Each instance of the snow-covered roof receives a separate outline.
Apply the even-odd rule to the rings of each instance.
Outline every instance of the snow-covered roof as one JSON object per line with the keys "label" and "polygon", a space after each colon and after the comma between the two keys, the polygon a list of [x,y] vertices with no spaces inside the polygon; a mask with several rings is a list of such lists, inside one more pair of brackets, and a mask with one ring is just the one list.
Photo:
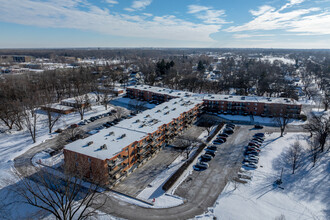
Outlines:
{"label": "snow-covered roof", "polygon": [[128,88],[137,89],[145,91],[167,95],[178,97],[186,98],[187,97],[199,97],[197,98],[213,101],[226,101],[247,102],[255,102],[266,103],[291,104],[298,104],[294,99],[286,98],[281,98],[256,96],[242,96],[230,95],[208,94],[199,94],[195,93],[169,89],[165,88],[151,86],[145,85],[138,85],[134,86],[130,86],[126,88]]}
{"label": "snow-covered roof", "polygon": [[52,104],[44,106],[45,107],[54,109],[63,110],[69,110],[73,109],[73,107],[62,105],[58,103],[53,103],[55,104]]}
{"label": "snow-covered roof", "polygon": [[287,105],[294,104],[298,104],[294,99],[286,98],[265,97],[259,96],[245,96],[227,95],[210,94],[205,96],[204,97],[205,100],[214,101],[226,101],[231,102],[229,101],[238,102],[246,102],[261,103],[265,103],[269,104],[271,103],[284,104],[289,104]]}
{"label": "snow-covered roof", "polygon": [[[100,132],[84,139],[80,139],[65,146],[65,149],[68,150],[86,155],[103,160],[112,158],[119,153],[122,149],[136,141],[138,141],[148,136],[148,133],[153,133],[162,125],[170,123],[174,118],[178,118],[182,113],[190,110],[195,106],[202,103],[202,99],[194,98],[184,99],[180,98],[176,98],[159,105],[152,109],[143,112],[131,118],[122,121],[115,126],[105,129],[100,130]],[[103,144],[107,144],[107,149],[100,149]],[[87,143],[92,141],[94,143],[89,146]]]}
{"label": "snow-covered roof", "polygon": [[126,87],[128,88],[141,90],[150,92],[162,94],[171,96],[176,97],[203,97],[200,95],[195,93],[182,91],[180,90],[176,90],[165,88],[152,86],[144,85],[137,85],[133,86]]}

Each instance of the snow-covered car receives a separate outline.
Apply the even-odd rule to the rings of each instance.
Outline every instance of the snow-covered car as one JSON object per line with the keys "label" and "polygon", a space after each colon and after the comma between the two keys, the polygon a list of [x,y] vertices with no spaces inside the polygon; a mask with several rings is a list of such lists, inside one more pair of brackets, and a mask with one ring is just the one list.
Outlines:
{"label": "snow-covered car", "polygon": [[250,141],[252,142],[256,142],[260,144],[264,143],[263,142],[263,140],[254,138]]}
{"label": "snow-covered car", "polygon": [[252,155],[259,156],[259,152],[258,152],[254,150],[247,150],[249,151],[245,151],[245,155]]}

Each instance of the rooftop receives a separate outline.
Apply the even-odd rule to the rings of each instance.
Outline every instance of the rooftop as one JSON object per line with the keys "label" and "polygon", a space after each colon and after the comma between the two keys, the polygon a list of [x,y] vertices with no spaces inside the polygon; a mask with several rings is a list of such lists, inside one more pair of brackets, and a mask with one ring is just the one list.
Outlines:
{"label": "rooftop", "polygon": [[221,100],[229,101],[244,102],[256,102],[269,103],[290,104],[298,104],[294,99],[288,98],[265,97],[259,96],[243,96],[231,95],[209,94],[199,94],[195,93],[169,89],[165,88],[151,86],[145,85],[136,85],[134,86],[130,86],[126,88],[129,88],[136,89],[162,94],[185,98],[188,97],[197,97],[201,99],[218,101]]}
{"label": "rooftop", "polygon": [[[84,139],[80,139],[65,146],[65,149],[83,154],[103,160],[112,158],[116,155],[125,147],[136,141],[138,141],[148,136],[148,133],[153,133],[162,125],[170,123],[174,118],[178,118],[182,113],[188,111],[198,104],[202,103],[202,99],[192,98],[186,99],[176,98],[159,105],[152,109],[143,112],[129,119],[124,120],[112,127],[103,129],[98,133],[90,136]],[[103,144],[106,144],[106,149],[100,149]],[[87,144],[93,142],[91,145]]]}

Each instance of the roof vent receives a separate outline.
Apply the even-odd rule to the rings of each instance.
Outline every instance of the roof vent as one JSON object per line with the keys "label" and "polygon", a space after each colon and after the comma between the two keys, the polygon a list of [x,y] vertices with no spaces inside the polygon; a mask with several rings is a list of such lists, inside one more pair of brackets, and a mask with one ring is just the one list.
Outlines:
{"label": "roof vent", "polygon": [[93,144],[93,141],[90,141],[86,144],[89,146]]}
{"label": "roof vent", "polygon": [[99,148],[102,150],[106,150],[107,149],[107,145],[105,144],[104,144]]}
{"label": "roof vent", "polygon": [[137,123],[141,121],[139,120],[138,118],[135,122]]}
{"label": "roof vent", "polygon": [[173,108],[172,111],[175,111],[176,109],[177,108]]}
{"label": "roof vent", "polygon": [[114,135],[114,132],[112,130],[110,133],[109,131],[109,136]]}
{"label": "roof vent", "polygon": [[126,137],[126,134],[122,134],[120,137],[121,140],[123,138]]}

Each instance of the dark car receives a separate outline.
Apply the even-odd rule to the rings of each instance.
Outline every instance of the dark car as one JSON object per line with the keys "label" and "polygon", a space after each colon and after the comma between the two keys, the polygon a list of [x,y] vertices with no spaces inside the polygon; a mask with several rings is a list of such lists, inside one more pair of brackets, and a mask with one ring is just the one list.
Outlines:
{"label": "dark car", "polygon": [[264,136],[264,133],[257,133],[253,136],[258,137],[264,138],[265,134]]}
{"label": "dark car", "polygon": [[200,171],[204,170],[208,168],[208,164],[204,162],[200,162],[198,163],[194,166],[194,170],[199,171]]}
{"label": "dark car", "polygon": [[255,142],[257,142],[261,144],[263,143],[263,140],[262,139],[254,138],[250,141]]}
{"label": "dark car", "polygon": [[253,126],[255,127],[253,128],[258,129],[263,129],[263,126],[258,124],[257,124]]}
{"label": "dark car", "polygon": [[229,137],[229,135],[225,133],[222,133],[217,136],[219,137],[225,137],[225,138]]}
{"label": "dark car", "polygon": [[216,151],[217,150],[217,146],[213,145],[209,146],[206,148],[212,150]]}
{"label": "dark car", "polygon": [[255,146],[259,148],[260,148],[261,145],[253,142],[251,142],[247,145],[250,146]]}
{"label": "dark car", "polygon": [[78,126],[78,124],[74,124],[70,125],[70,128],[77,128]]}
{"label": "dark car", "polygon": [[225,129],[224,132],[225,133],[229,135],[233,134],[235,132],[231,129]]}
{"label": "dark car", "polygon": [[245,151],[245,155],[252,155],[259,156],[259,152],[258,152],[254,150],[247,150],[249,151]]}
{"label": "dark car", "polygon": [[264,140],[264,139],[259,137],[255,137],[254,136],[253,141],[254,139],[260,142],[263,142]]}
{"label": "dark car", "polygon": [[204,154],[200,157],[200,161],[205,162],[207,162],[211,160],[212,158],[212,156],[208,154]]}
{"label": "dark car", "polygon": [[225,141],[221,139],[219,140],[214,140],[212,143],[215,145],[219,145],[224,143]]}
{"label": "dark car", "polygon": [[226,124],[227,129],[228,128],[230,128],[234,129],[235,127],[235,125],[233,124]]}
{"label": "dark car", "polygon": [[204,153],[213,157],[215,157],[215,152],[213,151],[207,151]]}

